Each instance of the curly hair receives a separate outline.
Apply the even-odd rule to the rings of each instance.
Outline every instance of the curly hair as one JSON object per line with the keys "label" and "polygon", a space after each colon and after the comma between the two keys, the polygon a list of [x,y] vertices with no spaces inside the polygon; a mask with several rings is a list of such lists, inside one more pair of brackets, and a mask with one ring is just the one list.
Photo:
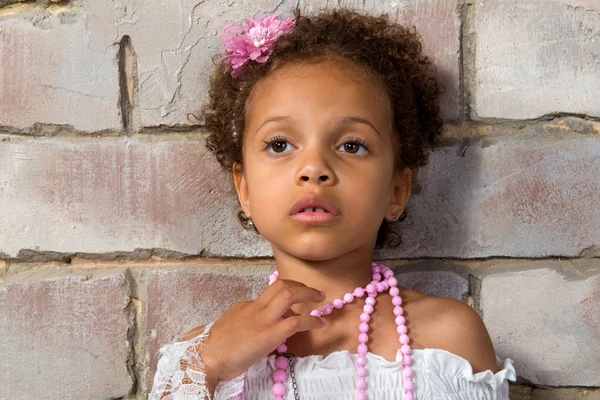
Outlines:
{"label": "curly hair", "polygon": [[[228,63],[218,61],[219,54],[212,58],[216,68],[210,79],[209,102],[202,107],[199,118],[208,132],[206,145],[226,171],[231,172],[233,165],[243,161],[242,152],[243,134],[245,130],[247,100],[256,84],[267,77],[273,71],[291,63],[331,60],[341,57],[352,62],[380,81],[386,89],[391,105],[396,148],[394,167],[397,172],[407,166],[413,170],[427,164],[429,148],[434,147],[436,136],[442,133],[443,121],[438,101],[445,88],[435,78],[433,65],[430,59],[422,54],[422,47],[415,26],[411,29],[396,23],[391,23],[387,14],[376,16],[360,11],[343,8],[324,10],[312,16],[303,16],[297,7],[294,11],[296,25],[292,32],[280,36],[269,59],[264,63],[251,62],[245,65],[242,76],[232,77]],[[377,234],[376,248],[395,247],[401,243],[400,235],[390,229],[388,222],[384,218]],[[242,211],[238,211],[238,218],[244,228],[252,228],[259,233]],[[413,173],[412,192],[419,193],[421,188]],[[391,245],[390,235],[396,237],[395,244]],[[402,213],[400,220],[406,218],[406,212]]]}

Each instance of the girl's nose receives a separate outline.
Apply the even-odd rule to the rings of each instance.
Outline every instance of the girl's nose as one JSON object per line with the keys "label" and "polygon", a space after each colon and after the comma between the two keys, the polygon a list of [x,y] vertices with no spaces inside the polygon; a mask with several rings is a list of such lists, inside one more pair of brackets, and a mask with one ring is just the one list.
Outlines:
{"label": "girl's nose", "polygon": [[308,153],[303,157],[301,157],[299,167],[297,174],[297,183],[303,185],[310,183],[321,185],[325,184],[329,185],[333,184],[334,174],[330,166],[322,149],[316,149]]}

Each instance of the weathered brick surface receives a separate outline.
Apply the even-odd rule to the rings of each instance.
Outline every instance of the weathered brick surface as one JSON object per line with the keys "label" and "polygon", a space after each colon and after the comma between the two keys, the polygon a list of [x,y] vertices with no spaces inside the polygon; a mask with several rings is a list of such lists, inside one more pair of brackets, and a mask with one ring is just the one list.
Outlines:
{"label": "weathered brick surface", "polygon": [[246,231],[238,224],[235,212],[237,201],[229,180],[221,171],[212,154],[207,153],[201,141],[173,136],[160,139],[138,136],[134,139],[122,138],[108,138],[104,140],[86,139],[74,142],[68,139],[21,140],[0,144],[0,182],[4,182],[3,193],[0,197],[0,220],[4,229],[0,233],[0,251],[15,255],[21,249],[35,249],[43,251],[103,253],[154,248],[197,254],[206,249],[212,253],[236,255],[266,253],[266,246],[251,240],[255,233]]}
{"label": "weathered brick surface", "polygon": [[22,400],[41,399],[96,399],[115,398],[127,395],[133,383],[127,369],[127,358],[130,351],[127,336],[129,324],[125,308],[129,301],[129,286],[123,273],[116,272],[92,278],[81,272],[64,273],[52,266],[45,266],[41,269],[27,271],[20,274],[7,276],[6,293],[0,292],[0,387],[0,399]]}
{"label": "weathered brick surface", "polygon": [[240,268],[235,275],[224,268],[215,268],[211,270],[201,267],[195,268],[157,269],[148,273],[147,305],[147,357],[149,368],[142,387],[150,391],[159,357],[158,349],[163,345],[177,340],[196,326],[204,325],[217,319],[237,301],[250,300],[257,298],[267,286],[268,276],[275,267],[266,265]]}
{"label": "weathered brick surface", "polygon": [[461,158],[458,147],[444,147],[432,153],[430,165],[418,174],[424,190],[409,200],[406,220],[398,223],[398,229],[402,229],[403,243],[398,249],[385,251],[386,258],[411,257],[447,257],[469,258],[494,256],[537,257],[556,255],[577,256],[582,250],[600,244],[600,214],[597,209],[600,199],[600,165],[597,161],[600,154],[600,139],[591,137],[576,137],[571,139],[535,141],[504,138],[501,142],[497,139],[483,140],[468,147]]}
{"label": "weathered brick surface", "polygon": [[510,390],[510,400],[600,400],[600,389],[596,388],[538,388],[521,385],[516,385],[511,383],[509,388]]}
{"label": "weathered brick surface", "polygon": [[[21,140],[0,143],[0,180],[3,184],[3,194],[0,198],[0,219],[5,230],[0,233],[0,251],[15,257],[21,249],[48,251],[97,253],[156,248],[191,254],[209,254],[221,256],[270,256],[271,248],[263,238],[243,229],[236,219],[237,202],[230,180],[203,146],[202,141],[174,136],[158,139],[139,136],[135,138],[72,141],[51,139]],[[532,257],[556,255],[577,256],[582,250],[600,245],[600,184],[596,178],[600,173],[600,138],[578,137],[571,139],[536,141],[507,139],[502,142],[484,141],[467,148],[463,157],[458,156],[460,147],[443,147],[432,153],[430,164],[419,173],[424,191],[409,200],[407,219],[395,228],[402,229],[403,243],[397,248],[375,253],[378,259],[414,257],[476,257],[499,256]]]}
{"label": "weathered brick surface", "polygon": [[6,264],[7,263],[3,260],[0,260],[0,294],[6,293],[4,292],[6,291],[5,284]]}
{"label": "weathered brick surface", "polygon": [[45,124],[68,125],[75,129],[85,131],[99,131],[109,129],[119,129],[120,123],[118,102],[119,94],[116,53],[118,49],[111,40],[102,40],[87,29],[84,15],[73,15],[63,20],[60,15],[51,15],[44,18],[28,20],[15,15],[9,18],[0,19],[0,55],[2,74],[0,81],[0,126],[34,132],[38,130],[37,123]]}
{"label": "weathered brick surface", "polygon": [[393,260],[389,260],[377,261],[377,263],[385,265],[394,270],[400,286],[406,287],[423,293],[432,296],[451,297],[462,301],[466,300],[469,291],[468,284],[468,268],[463,265],[459,265],[456,263],[433,259],[423,261],[421,260],[412,262]]}
{"label": "weathered brick surface", "polygon": [[536,384],[552,386],[600,386],[600,376],[597,369],[600,363],[600,263],[598,259],[574,261],[542,261],[528,263],[528,267],[536,265],[538,269],[508,271],[483,277],[481,284],[480,306],[483,311],[483,318],[499,356],[512,358],[519,375]]}
{"label": "weathered brick surface", "polygon": [[[211,57],[221,50],[218,32],[225,25],[232,22],[241,23],[245,18],[280,10],[282,18],[290,15],[297,2],[292,0],[278,1],[265,0],[249,2],[236,1],[224,7],[213,2],[179,1],[176,8],[167,0],[151,2],[137,2],[134,8],[124,3],[117,5],[108,2],[84,1],[89,28],[97,35],[119,38],[129,34],[138,61],[140,90],[140,105],[141,125],[146,126],[189,124],[186,114],[198,111],[207,98],[208,74],[212,67]],[[415,24],[422,34],[426,53],[433,57],[440,70],[440,77],[448,87],[448,92],[442,101],[446,117],[456,119],[459,114],[459,41],[460,21],[455,0],[440,2],[411,0],[398,3],[341,1],[340,4],[389,14],[393,17],[399,16],[404,21]],[[324,7],[332,3],[325,1],[300,2],[300,7],[307,11]]]}
{"label": "weathered brick surface", "polygon": [[469,83],[474,93],[472,107],[478,117],[487,118],[528,119],[555,112],[566,112],[600,116],[600,107],[597,100],[600,89],[600,2],[593,0],[528,1],[516,0],[484,0],[476,2],[476,34],[475,81]]}

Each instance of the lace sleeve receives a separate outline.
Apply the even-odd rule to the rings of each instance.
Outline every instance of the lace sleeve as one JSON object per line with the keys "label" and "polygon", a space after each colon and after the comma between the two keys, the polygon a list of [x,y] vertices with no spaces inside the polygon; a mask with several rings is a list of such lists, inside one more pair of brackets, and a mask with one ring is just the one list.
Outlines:
{"label": "lace sleeve", "polygon": [[[202,333],[187,341],[175,342],[162,346],[159,351],[162,356],[157,365],[157,371],[154,377],[152,389],[147,400],[212,400],[205,380],[204,364],[201,358],[202,348],[214,323],[207,324]],[[215,389],[214,400],[243,400],[243,391],[245,372],[232,380],[218,383]]]}

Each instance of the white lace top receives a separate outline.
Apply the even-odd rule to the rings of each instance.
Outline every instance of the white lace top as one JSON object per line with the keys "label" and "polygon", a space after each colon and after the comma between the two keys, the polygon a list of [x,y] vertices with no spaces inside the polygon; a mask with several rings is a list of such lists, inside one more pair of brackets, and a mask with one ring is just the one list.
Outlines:
{"label": "white lace top", "polygon": [[[511,359],[507,358],[503,361],[497,356],[499,371],[494,374],[490,370],[474,373],[470,364],[466,359],[442,349],[413,349],[414,400],[509,400],[508,380],[516,381],[516,373]],[[212,323],[206,326],[203,333],[190,340],[166,344],[160,348],[161,356],[148,400],[197,400],[210,399],[205,383],[201,355],[202,346],[209,333]],[[355,370],[354,359],[359,356],[345,350],[332,353],[325,357],[318,355],[295,357],[293,361],[299,396],[303,400],[326,400],[355,399]],[[215,390],[214,399],[255,400],[273,400],[272,388],[275,356],[271,355],[262,359],[245,372],[230,381],[219,382]],[[367,398],[381,400],[402,400],[402,358],[399,350],[395,361],[391,362],[376,354],[367,353]],[[291,378],[288,373],[286,400],[294,400]]]}

